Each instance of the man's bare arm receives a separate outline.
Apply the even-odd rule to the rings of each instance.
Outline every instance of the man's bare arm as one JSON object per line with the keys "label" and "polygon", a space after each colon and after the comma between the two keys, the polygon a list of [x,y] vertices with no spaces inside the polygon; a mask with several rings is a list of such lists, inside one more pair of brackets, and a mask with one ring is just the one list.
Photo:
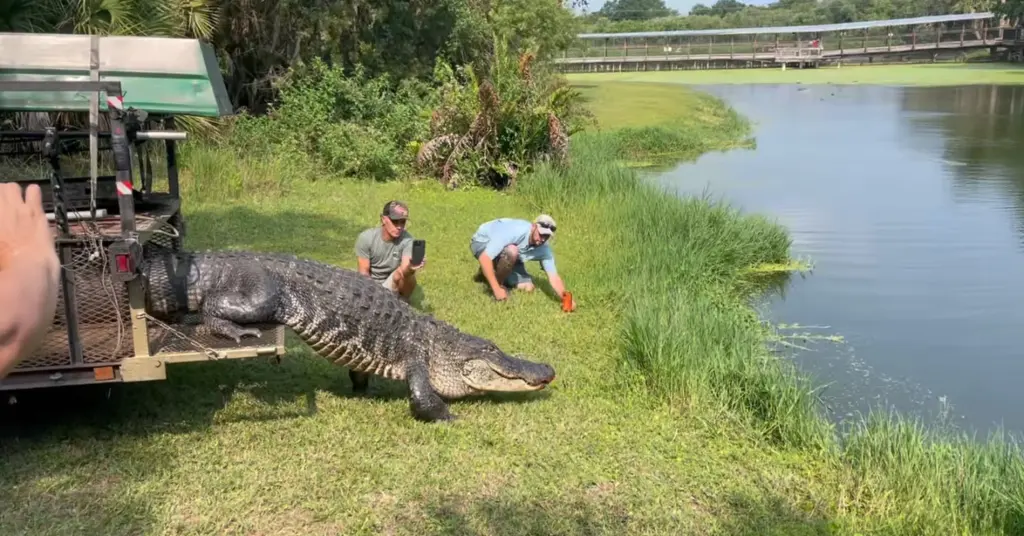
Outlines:
{"label": "man's bare arm", "polygon": [[51,325],[56,307],[56,287],[48,269],[36,263],[26,262],[14,262],[0,273],[0,314],[0,378],[6,376],[15,366],[38,348]]}
{"label": "man's bare arm", "polygon": [[21,361],[36,350],[52,323],[56,307],[60,265],[57,258],[49,225],[42,210],[41,191],[37,185],[27,186],[23,201],[20,184],[3,182],[0,186],[0,379]]}
{"label": "man's bare arm", "polygon": [[357,258],[358,267],[358,271],[365,275],[370,275],[370,266],[369,259],[361,257]]}
{"label": "man's bare arm", "polygon": [[493,260],[485,252],[480,254],[479,261],[483,275],[493,291],[497,294],[497,291],[500,287],[497,281],[495,273],[494,274]]}
{"label": "man's bare arm", "polygon": [[563,282],[558,274],[548,274],[549,281],[553,289],[558,296],[562,296],[565,291],[565,287]]}

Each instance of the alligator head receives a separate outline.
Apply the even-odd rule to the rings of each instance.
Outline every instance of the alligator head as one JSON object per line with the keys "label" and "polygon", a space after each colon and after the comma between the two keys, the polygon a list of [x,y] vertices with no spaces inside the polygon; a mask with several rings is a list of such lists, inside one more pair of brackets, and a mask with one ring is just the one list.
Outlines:
{"label": "alligator head", "polygon": [[492,392],[516,392],[535,391],[543,389],[554,380],[556,374],[552,366],[508,355],[490,341],[462,332],[455,340],[438,348],[430,363],[431,382],[438,394],[445,398],[452,399]]}

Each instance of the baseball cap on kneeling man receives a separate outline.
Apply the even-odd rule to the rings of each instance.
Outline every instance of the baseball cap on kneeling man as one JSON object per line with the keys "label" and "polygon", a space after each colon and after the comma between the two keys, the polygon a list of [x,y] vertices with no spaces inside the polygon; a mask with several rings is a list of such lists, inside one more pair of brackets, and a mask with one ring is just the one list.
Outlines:
{"label": "baseball cap on kneeling man", "polygon": [[541,235],[550,236],[556,231],[556,224],[553,218],[546,214],[540,214],[534,221],[538,226],[538,230]]}
{"label": "baseball cap on kneeling man", "polygon": [[403,201],[393,200],[387,203],[384,207],[382,214],[393,220],[404,220],[408,218],[408,207]]}

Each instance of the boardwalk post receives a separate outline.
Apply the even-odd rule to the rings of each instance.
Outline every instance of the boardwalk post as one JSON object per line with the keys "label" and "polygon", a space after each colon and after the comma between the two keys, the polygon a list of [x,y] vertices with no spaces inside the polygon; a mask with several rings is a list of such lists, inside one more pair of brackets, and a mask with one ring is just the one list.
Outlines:
{"label": "boardwalk post", "polygon": [[916,50],[916,26],[915,28],[912,32],[911,37],[912,37],[911,50],[912,51]]}

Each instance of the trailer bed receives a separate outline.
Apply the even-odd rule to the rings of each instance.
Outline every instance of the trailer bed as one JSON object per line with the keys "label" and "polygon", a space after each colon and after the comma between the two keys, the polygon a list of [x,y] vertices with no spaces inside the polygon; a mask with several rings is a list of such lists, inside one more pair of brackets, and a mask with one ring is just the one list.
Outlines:
{"label": "trailer bed", "polygon": [[[194,318],[185,323],[163,325],[148,318],[144,319],[148,339],[138,351],[133,333],[132,311],[127,285],[112,278],[109,273],[106,244],[121,237],[120,216],[115,213],[89,220],[69,221],[70,236],[61,236],[55,221],[49,222],[65,272],[71,282],[78,321],[75,335],[81,348],[81,361],[74,360],[66,318],[64,290],[60,287],[52,327],[35,353],[13,369],[8,377],[0,380],[0,391],[57,385],[96,383],[98,371],[110,368],[113,372],[102,381],[123,381],[119,369],[128,363],[157,359],[163,364],[224,358],[241,358],[284,353],[284,327],[260,324],[261,335],[257,338],[246,338],[239,342],[198,332]],[[140,243],[145,247],[152,245],[178,250],[182,244],[179,198],[164,194],[147,194],[144,201],[136,203],[135,221]],[[217,353],[213,358],[208,354],[209,349]]]}

